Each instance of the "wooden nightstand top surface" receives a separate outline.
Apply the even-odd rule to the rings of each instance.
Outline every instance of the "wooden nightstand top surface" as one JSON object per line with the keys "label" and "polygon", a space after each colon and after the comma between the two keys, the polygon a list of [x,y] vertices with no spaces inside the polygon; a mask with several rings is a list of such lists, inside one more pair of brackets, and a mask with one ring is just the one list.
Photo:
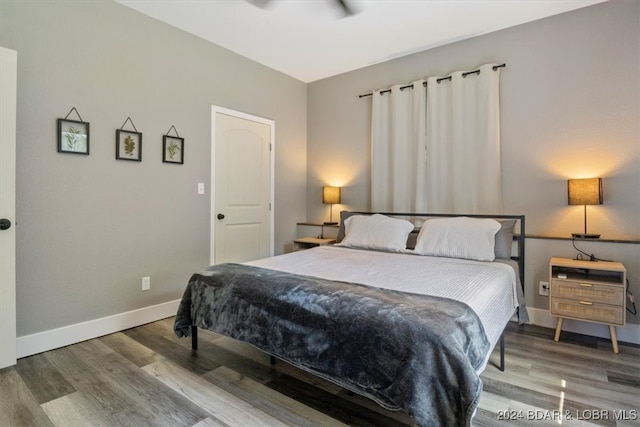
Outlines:
{"label": "wooden nightstand top surface", "polygon": [[626,269],[622,263],[613,261],[593,261],[556,257],[552,257],[549,263],[551,265],[560,267],[577,268],[607,271],[626,271]]}
{"label": "wooden nightstand top surface", "polygon": [[331,238],[326,238],[306,237],[302,237],[294,240],[294,242],[299,243],[313,244],[320,245],[325,245],[330,244],[335,242],[335,239]]}

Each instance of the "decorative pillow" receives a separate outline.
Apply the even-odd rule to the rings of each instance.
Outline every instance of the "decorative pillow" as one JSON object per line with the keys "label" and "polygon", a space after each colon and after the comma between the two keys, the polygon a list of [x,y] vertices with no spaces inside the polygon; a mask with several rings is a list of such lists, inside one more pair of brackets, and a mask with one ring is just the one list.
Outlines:
{"label": "decorative pillow", "polygon": [[510,259],[511,257],[514,229],[516,223],[516,219],[511,219],[507,220],[496,220],[500,223],[501,227],[495,235],[495,249],[494,247],[495,258],[500,259]]}
{"label": "decorative pillow", "polygon": [[400,251],[405,249],[408,235],[414,228],[413,224],[408,221],[400,219],[392,218],[379,214],[375,214],[370,216],[360,215],[354,215],[344,220],[345,228],[345,238],[337,245],[342,246],[392,251]]}
{"label": "decorative pillow", "polygon": [[416,254],[467,259],[481,261],[494,261],[495,235],[501,227],[500,223],[492,219],[480,219],[465,217],[456,217],[452,218],[439,218],[427,220],[423,225],[416,244],[415,250]]}

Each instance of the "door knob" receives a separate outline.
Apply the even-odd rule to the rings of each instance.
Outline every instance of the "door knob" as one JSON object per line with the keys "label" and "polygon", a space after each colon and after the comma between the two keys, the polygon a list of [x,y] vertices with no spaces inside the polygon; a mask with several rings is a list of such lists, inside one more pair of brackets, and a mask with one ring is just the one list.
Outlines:
{"label": "door knob", "polygon": [[1,219],[0,220],[0,230],[6,230],[10,228],[11,226],[11,222],[9,219],[3,218]]}
{"label": "door knob", "polygon": [[224,219],[225,217],[225,215],[221,213],[217,214],[217,219],[220,220]]}

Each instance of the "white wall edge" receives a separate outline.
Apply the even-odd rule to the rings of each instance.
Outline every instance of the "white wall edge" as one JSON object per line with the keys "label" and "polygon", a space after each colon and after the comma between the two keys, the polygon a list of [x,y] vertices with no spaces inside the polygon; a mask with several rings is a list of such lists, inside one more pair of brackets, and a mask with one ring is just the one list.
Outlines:
{"label": "white wall edge", "polygon": [[180,301],[179,299],[118,314],[54,329],[16,338],[16,346],[17,358],[21,358],[62,347],[124,330],[173,316],[176,314]]}
{"label": "white wall edge", "polygon": [[[610,339],[609,329],[607,325],[597,323],[568,319],[563,320],[562,330],[601,338]],[[555,329],[557,322],[557,317],[551,316],[549,310],[527,307],[530,323],[539,326]],[[627,324],[623,326],[616,327],[617,333],[618,341],[640,345],[640,325],[636,324]],[[559,339],[562,341],[562,334]]]}

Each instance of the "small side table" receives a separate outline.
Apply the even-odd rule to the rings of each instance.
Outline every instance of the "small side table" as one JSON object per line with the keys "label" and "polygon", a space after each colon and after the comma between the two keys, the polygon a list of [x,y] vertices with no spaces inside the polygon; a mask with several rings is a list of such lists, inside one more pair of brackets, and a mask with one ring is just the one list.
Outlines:
{"label": "small side table", "polygon": [[294,240],[293,249],[295,251],[297,251],[312,248],[314,247],[327,245],[335,243],[336,240],[331,238],[302,237],[303,238],[298,238]]}
{"label": "small side table", "polygon": [[626,318],[626,295],[625,291],[626,279],[626,268],[618,262],[578,260],[553,257],[549,262],[549,286],[550,314],[558,317],[554,340],[558,342],[564,318],[600,323],[608,325],[614,353],[619,353],[616,330],[616,326],[624,326]]}

